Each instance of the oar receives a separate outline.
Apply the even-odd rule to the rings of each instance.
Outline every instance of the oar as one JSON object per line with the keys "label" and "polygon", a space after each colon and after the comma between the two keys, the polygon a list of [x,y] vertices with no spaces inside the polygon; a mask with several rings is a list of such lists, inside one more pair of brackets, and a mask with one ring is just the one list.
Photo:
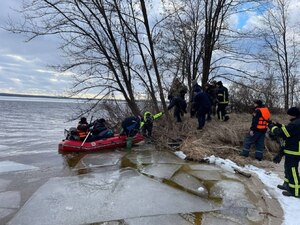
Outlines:
{"label": "oar", "polygon": [[81,148],[83,146],[89,136],[91,132],[89,131],[87,135],[81,145]]}

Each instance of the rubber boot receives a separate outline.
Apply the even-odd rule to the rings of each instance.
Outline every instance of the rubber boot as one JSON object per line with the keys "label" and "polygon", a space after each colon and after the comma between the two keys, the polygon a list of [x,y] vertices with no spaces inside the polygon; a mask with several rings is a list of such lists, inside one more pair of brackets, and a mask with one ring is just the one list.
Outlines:
{"label": "rubber boot", "polygon": [[126,146],[127,150],[131,150],[133,142],[133,137],[128,137],[127,139]]}
{"label": "rubber boot", "polygon": [[288,186],[285,182],[283,185],[277,185],[277,189],[278,188],[282,190],[288,190]]}

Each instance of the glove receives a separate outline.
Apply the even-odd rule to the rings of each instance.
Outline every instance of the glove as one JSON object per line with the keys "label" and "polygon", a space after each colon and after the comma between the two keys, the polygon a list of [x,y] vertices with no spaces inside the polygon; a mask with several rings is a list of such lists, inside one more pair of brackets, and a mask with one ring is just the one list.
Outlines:
{"label": "glove", "polygon": [[280,163],[283,156],[281,153],[279,153],[273,158],[273,162],[276,164],[279,164]]}
{"label": "glove", "polygon": [[254,131],[250,130],[249,135],[252,136],[254,135]]}
{"label": "glove", "polygon": [[282,127],[282,124],[275,122],[274,125],[280,128]]}
{"label": "glove", "polygon": [[271,122],[269,122],[267,126],[268,126],[269,130],[273,130],[272,129],[275,125]]}
{"label": "glove", "polygon": [[280,129],[282,126],[283,125],[279,123],[271,120],[266,121],[268,122],[268,127],[270,130],[275,126],[279,127]]}

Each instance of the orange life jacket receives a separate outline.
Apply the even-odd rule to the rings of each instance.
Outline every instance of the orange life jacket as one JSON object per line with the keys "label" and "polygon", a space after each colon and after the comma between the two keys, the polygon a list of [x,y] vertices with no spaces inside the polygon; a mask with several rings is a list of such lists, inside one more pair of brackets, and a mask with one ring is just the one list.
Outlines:
{"label": "orange life jacket", "polygon": [[80,124],[79,122],[79,125],[77,127],[77,131],[80,138],[80,139],[84,139],[87,135],[89,133],[89,129],[83,129],[85,130],[78,129],[80,126],[81,125],[82,126],[86,125],[86,126],[89,124]]}
{"label": "orange life jacket", "polygon": [[257,107],[258,111],[259,109],[262,115],[259,119],[258,123],[256,127],[258,129],[265,129],[269,128],[267,126],[267,123],[268,125],[267,120],[269,120],[270,116],[270,113],[268,108],[266,107],[262,107],[264,108],[258,108]]}
{"label": "orange life jacket", "polygon": [[81,130],[77,130],[77,131],[79,135],[80,139],[84,139],[87,135],[89,131],[90,130],[85,131]]}

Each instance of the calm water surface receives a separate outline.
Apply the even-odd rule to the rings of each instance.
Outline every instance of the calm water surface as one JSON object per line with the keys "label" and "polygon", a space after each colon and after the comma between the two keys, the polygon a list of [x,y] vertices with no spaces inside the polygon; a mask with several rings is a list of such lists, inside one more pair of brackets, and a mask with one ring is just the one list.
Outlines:
{"label": "calm water surface", "polygon": [[70,101],[60,101],[55,102],[51,99],[27,98],[15,98],[9,99],[7,96],[4,100],[0,98],[1,121],[2,128],[0,131],[0,157],[13,157],[24,158],[28,154],[40,154],[41,160],[45,159],[45,155],[49,155],[58,156],[57,151],[57,144],[63,137],[63,133],[64,129],[76,125],[76,121],[68,122],[74,114],[78,104]]}
{"label": "calm water surface", "polygon": [[[32,194],[44,183],[50,178],[60,176],[72,175],[72,170],[69,165],[73,163],[65,156],[58,154],[58,144],[64,137],[64,129],[77,125],[77,121],[69,121],[75,114],[79,104],[73,101],[53,99],[18,97],[0,97],[1,126],[0,133],[0,164],[0,181],[9,181],[9,185],[7,189],[12,192],[20,192],[22,206]],[[1,173],[1,168],[3,171],[3,162],[12,162],[37,167],[37,170]],[[0,224],[4,224],[11,217],[9,216],[4,219],[0,220]]]}

